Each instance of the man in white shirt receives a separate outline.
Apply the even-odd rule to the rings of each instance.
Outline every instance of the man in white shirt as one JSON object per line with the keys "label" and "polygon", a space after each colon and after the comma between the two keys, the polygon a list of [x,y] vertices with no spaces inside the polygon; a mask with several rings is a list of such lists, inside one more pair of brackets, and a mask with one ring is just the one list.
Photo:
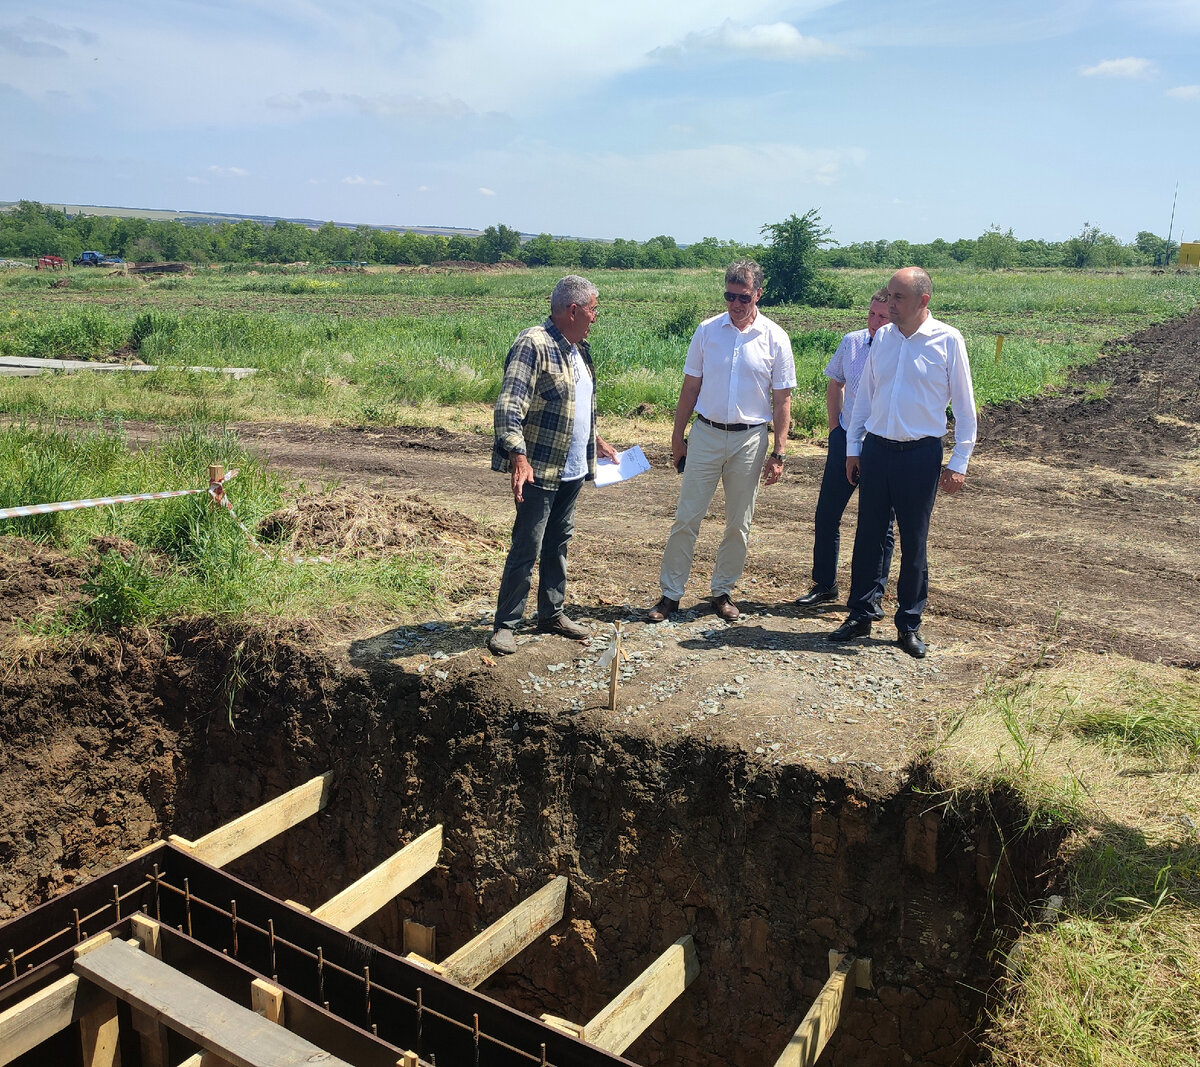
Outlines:
{"label": "man in white shirt", "polygon": [[[797,607],[810,608],[838,599],[837,570],[840,542],[840,523],[846,507],[856,488],[845,477],[846,434],[863,370],[868,360],[876,331],[889,322],[887,289],[875,291],[870,301],[866,328],[845,335],[823,371],[828,379],[826,394],[829,428],[827,457],[815,512],[812,578],[813,585],[808,593],[796,600]],[[882,599],[895,540],[889,522],[881,580],[876,591],[876,599]]]}
{"label": "man in white shirt", "polygon": [[[763,278],[761,266],[749,259],[734,261],[725,272],[726,312],[700,323],[689,346],[672,436],[672,460],[683,475],[674,523],[666,545],[660,571],[661,598],[646,616],[650,622],[662,622],[678,610],[692,565],[697,534],[719,482],[724,487],[726,523],[710,584],[712,609],[723,621],[734,622],[740,613],[730,596],[744,568],[758,484],[772,485],[782,476],[791,406],[791,392],[797,381],[788,333],[758,310]],[[697,417],[687,441],[683,437],[694,410]],[[773,450],[768,457],[768,424],[774,431]]]}
{"label": "man in white shirt", "polygon": [[[847,435],[846,475],[850,482],[860,484],[859,517],[854,546],[848,619],[827,638],[840,643],[870,635],[872,623],[883,616],[872,596],[880,579],[889,517],[893,509],[902,543],[895,620],[900,648],[918,659],[927,653],[919,629],[928,594],[927,539],[930,517],[939,487],[949,495],[961,490],[976,437],[977,422],[969,362],[965,344],[959,331],[933,318],[927,310],[933,286],[924,269],[912,267],[895,272],[888,284],[890,324],[878,330],[862,377]],[[955,419],[955,447],[945,471],[942,466],[947,404],[952,406]]]}

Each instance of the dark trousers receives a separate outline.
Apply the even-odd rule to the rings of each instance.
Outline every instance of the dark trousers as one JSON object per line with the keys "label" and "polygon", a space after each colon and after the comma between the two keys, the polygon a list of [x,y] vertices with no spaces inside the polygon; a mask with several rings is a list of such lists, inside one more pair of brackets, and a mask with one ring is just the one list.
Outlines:
{"label": "dark trousers", "polygon": [[565,599],[567,546],[573,534],[575,505],[584,478],[561,484],[558,490],[546,490],[527,482],[523,490],[524,502],[517,504],[511,544],[502,575],[493,629],[515,629],[523,617],[530,588],[533,568],[540,556],[538,587],[538,620],[547,623],[562,613]]}
{"label": "dark trousers", "polygon": [[[814,584],[828,588],[837,585],[837,568],[840,545],[840,523],[846,507],[856,488],[846,477],[846,430],[839,424],[829,433],[827,458],[815,512],[812,580]],[[889,517],[881,576],[875,594],[876,601],[881,600],[889,571],[894,545],[893,524]]]}
{"label": "dark trousers", "polygon": [[928,597],[928,573],[926,547],[930,518],[936,497],[943,456],[941,438],[929,437],[913,442],[891,442],[869,433],[864,441],[860,463],[859,517],[854,546],[849,606],[851,618],[882,619],[882,612],[873,595],[882,575],[887,527],[894,511],[901,544],[901,559],[897,588],[896,628],[901,632],[918,630]]}

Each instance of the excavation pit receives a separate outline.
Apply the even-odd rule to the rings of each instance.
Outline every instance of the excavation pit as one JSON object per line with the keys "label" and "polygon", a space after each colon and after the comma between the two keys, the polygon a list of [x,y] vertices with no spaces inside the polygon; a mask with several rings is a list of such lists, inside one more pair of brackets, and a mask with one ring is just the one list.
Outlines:
{"label": "excavation pit", "polygon": [[[227,867],[248,898],[320,905],[437,823],[445,828],[439,864],[354,933],[397,957],[404,953],[406,920],[435,930],[437,960],[444,958],[556,876],[569,880],[564,919],[478,987],[500,1012],[588,1021],[674,941],[691,934],[700,966],[698,977],[623,1055],[642,1065],[774,1064],[829,976],[830,950],[871,959],[873,988],[856,992],[820,1062],[864,1065],[970,1063],[1002,951],[1015,934],[1056,842],[1014,834],[1024,815],[999,797],[943,798],[917,767],[901,781],[765,762],[740,748],[682,736],[665,743],[589,717],[540,713],[505,695],[488,674],[451,665],[444,678],[343,669],[289,641],[196,629],[174,633],[167,645],[122,646],[31,664],[4,693],[3,741],[10,756],[3,797],[4,909],[11,916],[117,864],[132,851],[173,832],[193,840],[320,773],[333,774],[325,809]],[[107,874],[88,892],[111,897]],[[133,861],[142,879],[153,852]],[[212,892],[226,912],[225,887]],[[390,1043],[410,1048],[406,1031]]]}

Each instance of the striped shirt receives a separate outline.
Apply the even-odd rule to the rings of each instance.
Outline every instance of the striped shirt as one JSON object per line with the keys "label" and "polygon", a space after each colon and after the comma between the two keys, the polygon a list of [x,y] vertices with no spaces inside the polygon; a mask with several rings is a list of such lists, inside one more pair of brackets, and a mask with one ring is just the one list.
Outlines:
{"label": "striped shirt", "polygon": [[[501,388],[494,409],[494,442],[491,469],[503,472],[510,471],[509,453],[524,453],[533,469],[535,485],[548,490],[558,490],[572,437],[575,419],[575,384],[571,355],[571,346],[550,318],[543,323],[520,333],[507,354]],[[586,455],[587,479],[594,479],[596,467],[595,434],[595,392],[593,388],[588,415],[590,422]],[[577,347],[594,384],[595,376],[587,341],[580,341]]]}
{"label": "striped shirt", "polygon": [[844,384],[843,404],[839,416],[839,422],[843,430],[848,429],[858,387],[866,361],[870,353],[871,337],[869,329],[865,328],[845,334],[824,370],[825,377]]}

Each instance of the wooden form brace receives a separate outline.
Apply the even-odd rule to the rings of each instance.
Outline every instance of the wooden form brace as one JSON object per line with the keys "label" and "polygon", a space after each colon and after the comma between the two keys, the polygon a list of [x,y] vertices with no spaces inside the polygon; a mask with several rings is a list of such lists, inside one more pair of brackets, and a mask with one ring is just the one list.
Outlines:
{"label": "wooden form brace", "polygon": [[188,851],[197,858],[216,867],[222,867],[323,809],[328,801],[333,779],[332,770],[237,818],[194,841],[171,834],[169,839],[172,844]]}
{"label": "wooden form brace", "polygon": [[407,959],[433,970],[468,988],[475,988],[563,918],[568,881],[565,876],[557,876],[439,964],[434,964],[411,952]]}
{"label": "wooden form brace", "polygon": [[781,1056],[776,1062],[775,1067],[813,1067],[838,1025],[842,1012],[853,996],[854,988],[870,988],[870,960],[857,960],[853,955],[840,956],[830,952],[832,973]]}
{"label": "wooden form brace", "polygon": [[126,942],[112,941],[75,961],[75,973],[138,1011],[188,1038],[204,1050],[200,1063],[212,1063],[211,1055],[235,1067],[307,1067],[315,1062],[327,1067],[350,1067],[344,1062],[283,1027],[234,1002]]}
{"label": "wooden form brace", "polygon": [[439,823],[325,903],[312,910],[313,916],[346,931],[352,930],[405,890],[436,865],[442,848],[443,828]]}
{"label": "wooden form brace", "polygon": [[541,1015],[542,1020],[610,1052],[621,1054],[662,1014],[699,974],[700,967],[691,935],[684,935],[663,953],[590,1021],[582,1026],[552,1015]]}

